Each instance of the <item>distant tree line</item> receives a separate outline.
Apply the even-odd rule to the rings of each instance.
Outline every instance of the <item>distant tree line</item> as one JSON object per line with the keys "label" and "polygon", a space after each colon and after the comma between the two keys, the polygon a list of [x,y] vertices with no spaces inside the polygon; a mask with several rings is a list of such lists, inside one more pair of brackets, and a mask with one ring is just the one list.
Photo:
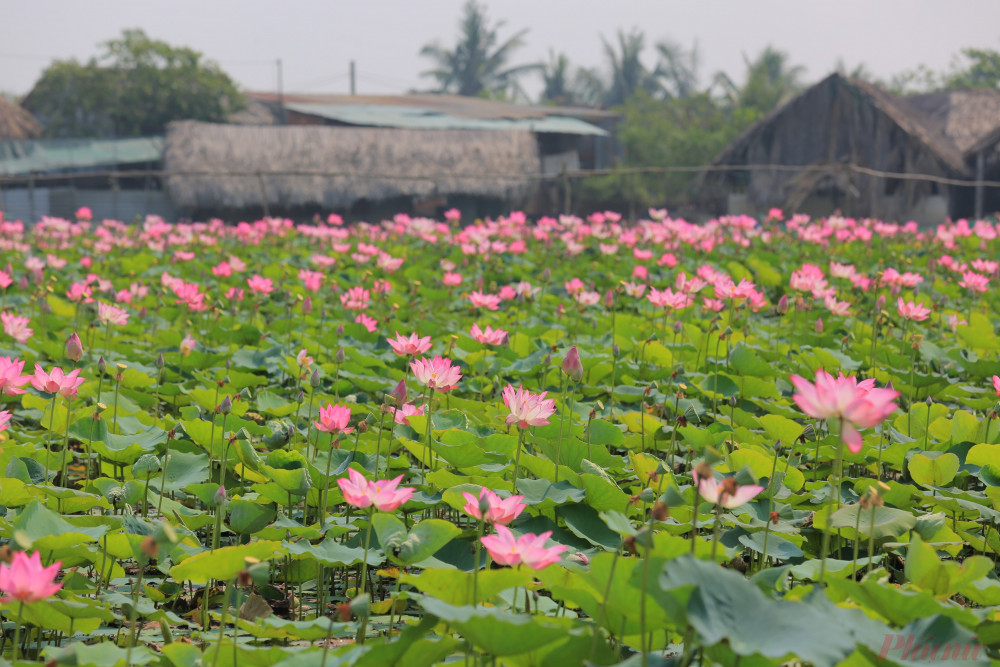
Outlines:
{"label": "distant tree line", "polygon": [[[619,110],[625,118],[619,128],[620,166],[703,165],[751,124],[802,90],[804,69],[790,61],[788,54],[769,46],[753,57],[745,55],[742,77],[735,79],[721,72],[705,76],[697,43],[689,48],[668,38],[650,44],[642,30],[619,31],[611,38],[601,36],[603,63],[594,67],[575,67],[565,54],[550,51],[545,62],[514,64],[517,51],[525,46],[527,28],[504,37],[504,21],[490,21],[484,5],[468,0],[460,18],[457,38],[450,47],[434,40],[419,52],[431,65],[423,75],[433,82],[433,91],[502,100],[569,106],[595,106]],[[246,101],[231,78],[216,64],[203,58],[202,53],[149,38],[142,30],[126,30],[120,38],[103,43],[104,53],[88,62],[53,61],[21,103],[39,119],[47,137],[131,137],[163,134],[167,123],[180,118],[224,123],[234,112],[245,108]],[[943,74],[920,65],[877,84],[901,95],[955,87],[1000,88],[1000,51],[965,48]],[[626,200],[647,204],[682,200],[691,178],[685,175],[630,178],[616,175],[587,181],[587,194],[597,200],[619,205]],[[523,85],[528,77],[541,77],[540,98],[531,101]],[[850,70],[841,62],[840,71],[865,79],[874,79],[863,64]]]}

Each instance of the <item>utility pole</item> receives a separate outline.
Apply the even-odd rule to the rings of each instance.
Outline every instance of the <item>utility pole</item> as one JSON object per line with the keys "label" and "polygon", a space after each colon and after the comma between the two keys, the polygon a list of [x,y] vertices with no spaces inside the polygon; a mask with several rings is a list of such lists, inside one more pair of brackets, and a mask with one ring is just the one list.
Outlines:
{"label": "utility pole", "polygon": [[286,124],[283,91],[283,74],[282,59],[276,59],[277,77],[278,114],[278,123],[282,125]]}
{"label": "utility pole", "polygon": [[349,75],[350,95],[356,95],[356,76],[355,61],[351,60],[349,64]]}

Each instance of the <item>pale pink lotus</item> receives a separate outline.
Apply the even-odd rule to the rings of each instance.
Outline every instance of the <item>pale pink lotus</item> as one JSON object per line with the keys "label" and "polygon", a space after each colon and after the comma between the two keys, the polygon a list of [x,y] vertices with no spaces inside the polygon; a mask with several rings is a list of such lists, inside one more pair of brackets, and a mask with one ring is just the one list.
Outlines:
{"label": "pale pink lotus", "polygon": [[924,307],[923,302],[917,303],[913,301],[905,302],[902,297],[898,297],[897,302],[897,312],[902,318],[914,321],[922,321],[927,319],[932,311],[928,308]]}
{"label": "pale pink lotus", "polygon": [[413,356],[422,354],[430,349],[432,345],[430,336],[419,337],[417,333],[413,333],[409,336],[403,336],[396,331],[396,339],[387,339],[388,343],[395,353],[400,356]]}
{"label": "pale pink lotus", "polygon": [[0,411],[0,432],[8,429],[10,424],[9,423],[12,415],[9,411],[3,410],[5,411]]}
{"label": "pale pink lotus", "polygon": [[474,291],[468,295],[473,308],[484,308],[488,310],[494,311],[498,310],[501,302],[499,295],[491,294],[485,294],[480,291]]}
{"label": "pale pink lotus", "polygon": [[0,602],[8,604],[14,600],[24,603],[30,603],[40,601],[52,596],[62,588],[63,584],[54,582],[61,566],[60,560],[47,567],[42,566],[40,552],[36,551],[29,557],[24,551],[19,551],[14,554],[11,564],[0,564],[0,590],[5,596]]}
{"label": "pale pink lotus", "polygon": [[116,326],[123,326],[127,325],[129,317],[128,311],[122,308],[102,302],[98,302],[98,311],[97,318],[100,323],[104,325],[112,324]]}
{"label": "pale pink lotus", "polygon": [[391,480],[368,481],[363,474],[349,467],[348,471],[349,479],[338,478],[337,482],[344,496],[347,503],[357,508],[362,509],[373,506],[380,511],[391,512],[409,500],[415,492],[415,488],[409,487],[397,488],[404,476],[400,475]]}
{"label": "pale pink lotus", "polygon": [[369,333],[374,333],[377,329],[377,320],[364,313],[360,313],[355,317],[354,322],[357,323],[362,324]]}
{"label": "pale pink lotus", "polygon": [[25,393],[23,386],[32,380],[32,376],[28,375],[22,375],[24,365],[24,361],[20,359],[12,359],[9,357],[0,357],[0,395],[4,395],[13,396]]}
{"label": "pale pink lotus", "polygon": [[452,287],[460,285],[462,281],[462,277],[460,274],[453,272],[444,272],[442,279],[443,284],[446,286]]}
{"label": "pale pink lotus", "polygon": [[46,373],[42,366],[36,363],[34,369],[34,374],[30,379],[32,386],[37,390],[51,394],[58,394],[66,398],[71,398],[76,395],[79,387],[86,379],[79,377],[80,369],[76,369],[66,374],[59,366],[53,367],[51,373]]}
{"label": "pale pink lotus", "polygon": [[353,431],[353,427],[347,427],[351,417],[351,412],[348,407],[331,404],[320,408],[320,421],[314,422],[315,427],[320,431],[331,433],[349,433]]}
{"label": "pale pink lotus", "polygon": [[432,390],[445,392],[455,388],[462,375],[458,366],[453,366],[450,359],[436,356],[431,361],[424,358],[411,361],[410,366],[417,380]]}
{"label": "pale pink lotus", "polygon": [[188,357],[197,346],[197,341],[189,334],[186,334],[179,345],[179,350],[182,356]]}
{"label": "pale pink lotus", "polygon": [[523,535],[519,538],[514,538],[513,533],[503,525],[496,525],[496,535],[481,537],[481,542],[487,549],[494,561],[501,565],[516,566],[522,563],[531,569],[540,570],[560,560],[560,555],[568,549],[564,544],[545,548],[545,544],[553,531],[547,531],[539,535],[529,534]]}
{"label": "pale pink lotus", "polygon": [[503,499],[487,487],[482,487],[478,497],[468,492],[463,492],[463,498],[467,501],[462,510],[474,518],[495,525],[506,525],[518,517],[527,506],[521,502],[525,497],[517,494]]}
{"label": "pale pink lotus", "polygon": [[398,424],[403,424],[410,425],[408,418],[415,415],[422,416],[426,414],[426,405],[415,406],[411,404],[404,404],[394,412],[394,421]]}
{"label": "pale pink lotus", "polygon": [[370,291],[360,286],[354,286],[349,289],[339,296],[342,306],[350,310],[365,310],[368,306],[370,299]]}
{"label": "pale pink lotus", "polygon": [[512,385],[508,385],[502,392],[503,402],[511,412],[506,418],[506,424],[516,424],[519,428],[524,429],[534,426],[543,426],[549,424],[549,419],[556,411],[554,399],[546,399],[547,391],[539,394],[534,394],[526,390],[520,385],[516,390]]}
{"label": "pale pink lotus", "polygon": [[485,345],[501,345],[507,340],[508,332],[501,329],[492,329],[488,324],[484,330],[479,327],[478,323],[474,323],[470,331],[472,338],[478,342]]}
{"label": "pale pink lotus", "polygon": [[273,291],[273,281],[269,278],[265,278],[255,273],[252,277],[246,280],[248,288],[255,294],[268,295]]}
{"label": "pale pink lotus", "polygon": [[963,279],[959,283],[959,285],[973,292],[986,292],[988,289],[989,277],[970,271],[963,272]]}
{"label": "pale pink lotus", "polygon": [[20,316],[4,311],[0,313],[0,318],[5,334],[10,336],[20,343],[25,343],[33,336],[34,330],[28,327],[30,321],[28,317]]}
{"label": "pale pink lotus", "polygon": [[691,473],[699,494],[704,499],[725,509],[732,509],[742,506],[758,495],[764,490],[764,486],[754,485],[737,485],[735,478],[727,478],[720,483],[712,476],[700,477],[696,469]]}
{"label": "pale pink lotus", "polygon": [[1000,396],[1000,376],[994,375],[992,377],[992,384],[996,395]]}
{"label": "pale pink lotus", "polygon": [[892,401],[900,395],[898,391],[886,388],[874,388],[874,378],[860,382],[854,377],[833,377],[822,369],[817,369],[814,384],[797,375],[791,376],[791,381],[798,391],[793,398],[802,411],[816,419],[839,420],[841,428],[841,436],[851,452],[858,453],[864,444],[858,428],[873,428],[899,407]]}

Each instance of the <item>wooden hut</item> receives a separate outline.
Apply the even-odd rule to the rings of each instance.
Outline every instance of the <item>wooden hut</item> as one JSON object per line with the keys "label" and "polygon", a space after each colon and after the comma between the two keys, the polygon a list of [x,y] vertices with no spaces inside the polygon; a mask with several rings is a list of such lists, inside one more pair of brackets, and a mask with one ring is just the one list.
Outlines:
{"label": "wooden hut", "polygon": [[241,126],[182,121],[169,124],[165,140],[164,159],[167,189],[174,204],[185,214],[229,216],[261,214],[296,216],[330,210],[368,219],[412,209],[415,202],[430,200],[445,206],[458,205],[467,212],[496,208],[497,212],[523,202],[532,192],[531,174],[537,171],[540,160],[535,136],[525,130],[420,130],[315,126]]}
{"label": "wooden hut", "polygon": [[41,135],[42,127],[30,112],[20,106],[9,101],[0,94],[0,140],[23,140],[36,139]]}
{"label": "wooden hut", "polygon": [[922,174],[945,178],[967,179],[970,174],[962,153],[931,120],[901,99],[865,81],[834,73],[772,112],[731,143],[712,163],[716,166],[741,169],[707,172],[704,183],[722,206],[731,212],[760,213],[773,206],[815,214],[828,214],[838,210],[847,215],[876,217],[896,220],[941,221],[950,213],[948,186],[923,180],[884,177],[866,172]]}

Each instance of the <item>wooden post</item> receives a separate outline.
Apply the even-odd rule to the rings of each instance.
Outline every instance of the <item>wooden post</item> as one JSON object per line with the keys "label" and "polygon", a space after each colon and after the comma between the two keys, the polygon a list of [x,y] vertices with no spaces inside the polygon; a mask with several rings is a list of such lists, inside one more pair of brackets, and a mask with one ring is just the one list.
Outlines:
{"label": "wooden post", "polygon": [[571,202],[571,187],[568,175],[567,164],[563,161],[561,171],[561,178],[563,189],[563,214],[570,214]]}
{"label": "wooden post", "polygon": [[974,215],[977,220],[982,218],[983,214],[983,187],[982,183],[985,179],[985,161],[984,154],[985,150],[981,150],[977,153],[976,162],[976,174],[975,197]]}
{"label": "wooden post", "polygon": [[265,183],[262,172],[258,171],[257,175],[261,193],[263,209],[265,217],[270,217],[269,207]]}

